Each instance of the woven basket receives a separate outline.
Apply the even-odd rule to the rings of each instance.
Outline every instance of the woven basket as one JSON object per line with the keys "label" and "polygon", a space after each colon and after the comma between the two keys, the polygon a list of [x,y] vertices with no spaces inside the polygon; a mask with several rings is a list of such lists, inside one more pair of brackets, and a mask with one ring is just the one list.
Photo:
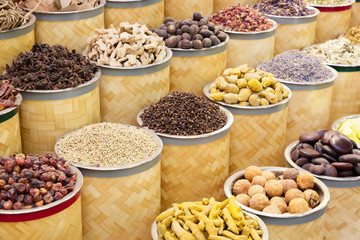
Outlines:
{"label": "woven basket", "polygon": [[0,31],[0,72],[4,71],[6,67],[6,64],[11,65],[13,59],[17,57],[19,53],[29,51],[35,42],[34,28],[34,24],[36,19],[34,15],[30,15],[30,18],[27,24],[23,26],[13,30],[4,31]]}
{"label": "woven basket", "polygon": [[[162,156],[161,177],[161,209],[163,211],[170,207],[172,203],[190,201],[195,201],[204,197],[214,197],[220,201],[225,197],[222,187],[228,175],[229,151],[230,138],[229,134],[233,119],[231,113],[225,109],[221,108],[227,115],[227,124],[222,128],[212,133],[193,136],[180,136],[158,133],[164,144]],[[141,115],[143,111],[138,114],[138,124],[142,127],[142,122],[139,116]]]}
{"label": "woven basket", "polygon": [[102,73],[100,84],[100,94],[101,116],[101,121],[114,122],[119,122],[131,125],[137,125],[136,116],[139,111],[145,107],[158,101],[168,94],[170,82],[169,78],[170,60],[172,56],[172,52],[167,48],[167,56],[164,61],[154,64],[141,67],[125,68],[127,67],[111,67],[100,65]]}
{"label": "woven basket", "polygon": [[359,26],[360,24],[360,1],[358,0],[357,0],[352,7],[351,12],[351,16],[350,27]]}
{"label": "woven basket", "polygon": [[213,1],[215,0],[195,0],[197,1],[191,0],[164,0],[165,4],[165,17],[171,17],[175,19],[176,20],[180,20],[192,18],[194,12],[200,12],[202,16],[206,16],[212,14],[213,12]]}
{"label": "woven basket", "polygon": [[316,36],[315,43],[322,43],[330,39],[335,39],[341,34],[345,33],[350,27],[351,13],[351,9],[353,2],[343,6],[315,6],[320,12],[317,19],[316,30]]}
{"label": "woven basket", "polygon": [[[158,148],[152,156],[139,162],[121,167],[94,167],[77,164],[72,164],[70,159],[70,164],[79,167],[84,177],[84,186],[82,192],[82,208],[83,238],[91,240],[108,239],[127,239],[131,240],[144,239],[149,239],[151,225],[156,216],[160,214],[160,179],[162,142],[152,131],[148,131],[157,142]],[[62,154],[61,149],[58,148],[56,143],[55,150],[60,157]]]}
{"label": "woven basket", "polygon": [[311,131],[315,131],[328,128],[329,124],[330,111],[333,92],[333,87],[338,75],[336,71],[332,68],[328,67],[332,72],[334,77],[328,80],[319,82],[300,82],[280,81],[292,90],[292,99],[289,106],[286,140],[287,144],[297,140],[302,133]]}
{"label": "woven basket", "polygon": [[203,87],[209,80],[214,79],[223,73],[226,68],[227,54],[227,50],[229,39],[228,37],[226,41],[216,46],[199,50],[193,49],[184,49],[172,48],[173,53],[173,57],[170,64],[170,92],[182,90],[187,92],[191,92],[201,96]]}
{"label": "woven basket", "polygon": [[58,90],[40,90],[22,91],[23,101],[20,107],[20,117],[21,135],[23,150],[25,154],[44,154],[52,151],[56,140],[63,135],[68,132],[88,124],[96,123],[100,121],[99,80],[100,72],[97,72],[92,80],[86,83],[73,88]]}
{"label": "woven basket", "polygon": [[26,240],[39,239],[45,239],[62,240],[67,239],[82,240],[81,205],[81,190],[83,182],[83,178],[81,173],[78,169],[73,168],[77,175],[77,180],[74,191],[70,193],[63,198],[47,205],[30,209],[16,210],[0,210],[0,225],[1,239],[13,240],[22,239]]}
{"label": "woven basket", "polygon": [[146,25],[150,28],[157,28],[163,22],[164,16],[164,0],[158,0],[126,1],[108,0],[106,3],[104,12],[105,22],[105,27],[108,28],[111,24],[117,27],[122,22],[137,23]]}
{"label": "woven basket", "polygon": [[221,10],[226,8],[228,6],[232,4],[250,5],[254,5],[256,3],[261,1],[259,0],[213,0],[214,2],[213,12],[215,12],[215,13]]}
{"label": "woven basket", "polygon": [[[230,104],[215,101],[230,111],[234,117],[234,122],[231,128],[230,135],[231,139],[230,144],[230,150],[229,173],[232,174],[251,165],[264,166],[272,165],[277,166],[284,166],[283,153],[285,147],[287,119],[288,113],[288,105],[291,98],[291,92],[288,98],[276,104],[266,106],[252,107],[244,107],[237,105]],[[210,83],[204,86],[204,93],[208,99],[214,101],[210,97],[209,91]]]}
{"label": "woven basket", "polygon": [[268,60],[272,59],[274,54],[275,36],[275,32],[277,25],[275,21],[271,20],[273,23],[273,28],[265,31],[259,32],[253,32],[249,33],[245,32],[238,32],[226,31],[230,38],[228,46],[227,64],[227,68],[232,68],[240,66],[242,64],[247,63],[251,67],[255,67],[259,64]]}
{"label": "woven basket", "polygon": [[[256,215],[264,221],[269,231],[269,239],[301,240],[323,240],[326,214],[325,213],[328,207],[330,196],[330,192],[326,185],[319,180],[315,178],[315,190],[320,194],[320,204],[316,207],[307,212],[298,214],[273,214],[261,212],[245,206],[239,203],[237,204],[245,211]],[[243,170],[234,174],[228,178],[224,186],[224,190],[227,197],[232,196],[232,187],[237,180],[243,178],[245,170]],[[287,168],[273,167],[260,167],[261,170],[266,171],[272,171],[276,175],[284,173]]]}
{"label": "woven basket", "polygon": [[318,10],[311,7],[307,7],[315,10],[315,13],[312,15],[300,17],[287,17],[264,14],[264,16],[268,17],[277,22],[278,26],[275,36],[275,46],[274,55],[277,55],[285,51],[296,49],[300,49],[313,44],[315,40],[316,29]]}
{"label": "woven basket", "polygon": [[19,115],[18,113],[19,107],[22,101],[22,97],[19,93],[15,98],[15,102],[18,106],[6,109],[0,112],[0,156],[7,156],[11,155],[15,153],[21,153],[22,151],[21,143],[20,128]]}

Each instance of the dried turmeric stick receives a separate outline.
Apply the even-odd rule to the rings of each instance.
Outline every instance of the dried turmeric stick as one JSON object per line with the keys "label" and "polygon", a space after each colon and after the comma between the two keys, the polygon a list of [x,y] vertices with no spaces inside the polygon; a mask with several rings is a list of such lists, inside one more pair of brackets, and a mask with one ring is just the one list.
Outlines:
{"label": "dried turmeric stick", "polygon": [[227,208],[225,208],[222,210],[223,218],[225,222],[228,227],[229,230],[236,234],[239,234],[239,232],[236,224],[230,213],[229,209]]}
{"label": "dried turmeric stick", "polygon": [[248,238],[247,236],[241,235],[236,235],[230,231],[226,230],[224,230],[222,234],[224,236],[229,238],[233,240],[247,240]]}
{"label": "dried turmeric stick", "polygon": [[196,238],[189,232],[183,229],[177,219],[173,219],[173,221],[171,227],[171,228],[179,239],[182,240],[196,240]]}
{"label": "dried turmeric stick", "polygon": [[187,220],[186,222],[185,220],[185,223],[190,229],[192,233],[196,238],[198,240],[206,240],[204,233],[199,229],[198,225],[191,221]]}
{"label": "dried turmeric stick", "polygon": [[173,216],[174,212],[175,212],[174,209],[169,209],[163,212],[159,215],[156,218],[156,222],[160,222],[166,218],[170,216]]}
{"label": "dried turmeric stick", "polygon": [[193,211],[194,214],[199,220],[204,222],[206,231],[210,234],[208,235],[214,234],[212,235],[217,235],[217,231],[213,223],[208,217],[201,213],[196,211]]}

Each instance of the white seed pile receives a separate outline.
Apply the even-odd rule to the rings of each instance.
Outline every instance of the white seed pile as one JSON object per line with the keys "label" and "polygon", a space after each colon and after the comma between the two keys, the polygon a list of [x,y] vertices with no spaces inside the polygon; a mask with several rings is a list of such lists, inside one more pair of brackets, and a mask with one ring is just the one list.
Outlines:
{"label": "white seed pile", "polygon": [[138,128],[115,123],[100,123],[96,124],[90,125],[84,127],[65,137],[59,141],[58,148],[59,155],[60,155],[69,162],[81,164],[89,166],[104,166],[108,167],[117,166],[125,166],[145,159],[152,155],[157,150],[158,145],[153,136],[152,136],[147,132]]}

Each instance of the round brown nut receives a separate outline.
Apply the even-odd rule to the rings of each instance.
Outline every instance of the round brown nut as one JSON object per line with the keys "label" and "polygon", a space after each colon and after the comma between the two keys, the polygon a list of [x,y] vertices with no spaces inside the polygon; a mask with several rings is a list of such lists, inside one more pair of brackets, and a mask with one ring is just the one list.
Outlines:
{"label": "round brown nut", "polygon": [[182,39],[186,39],[190,41],[191,39],[191,37],[189,33],[184,33],[180,36],[182,36]]}
{"label": "round brown nut", "polygon": [[190,31],[190,35],[193,36],[195,36],[199,31],[199,27],[196,25],[191,25],[189,31]]}
{"label": "round brown nut", "polygon": [[203,41],[203,46],[207,48],[210,47],[211,47],[211,40],[208,38],[204,38]]}
{"label": "round brown nut", "polygon": [[162,29],[158,30],[157,34],[159,35],[157,36],[164,38],[162,39],[167,39],[168,37],[168,35],[166,31],[164,30],[160,30]]}
{"label": "round brown nut", "polygon": [[201,40],[194,40],[193,43],[193,47],[196,49],[202,49],[203,48],[203,44]]}
{"label": "round brown nut", "polygon": [[183,32],[184,33],[190,33],[190,27],[187,25],[183,25],[181,28],[181,29]]}
{"label": "round brown nut", "polygon": [[217,36],[220,41],[223,42],[226,40],[227,36],[227,34],[223,32],[220,32]]}
{"label": "round brown nut", "polygon": [[212,46],[216,46],[216,45],[220,44],[220,40],[214,35],[211,35],[210,37],[211,43],[212,41]]}
{"label": "round brown nut", "polygon": [[179,29],[176,29],[176,33],[174,34],[178,35],[182,35],[183,34],[183,30],[182,32],[181,28],[177,28]]}
{"label": "round brown nut", "polygon": [[213,31],[215,27],[215,24],[211,22],[210,21],[207,25],[210,31]]}
{"label": "round brown nut", "polygon": [[202,14],[198,12],[194,12],[193,15],[193,20],[198,21],[200,21],[202,17],[201,15]]}
{"label": "round brown nut", "polygon": [[184,39],[179,42],[179,47],[183,49],[189,49],[190,47],[190,41],[186,39]]}
{"label": "round brown nut", "polygon": [[165,40],[165,43],[167,47],[172,48],[176,47],[178,45],[178,41],[177,37],[173,36],[171,36],[171,37]]}
{"label": "round brown nut", "polygon": [[201,18],[199,22],[199,26],[202,26],[207,24],[208,22],[209,21],[205,18]]}
{"label": "round brown nut", "polygon": [[167,32],[170,34],[175,34],[176,30],[176,27],[173,25],[169,25],[167,28]]}
{"label": "round brown nut", "polygon": [[171,17],[166,17],[163,22],[165,24],[167,24],[169,22],[174,22],[174,19]]}
{"label": "round brown nut", "polygon": [[198,40],[203,41],[203,38],[200,34],[196,34],[193,39],[194,40]]}
{"label": "round brown nut", "polygon": [[213,32],[209,30],[201,30],[200,33],[204,38],[209,38],[212,34],[213,36]]}

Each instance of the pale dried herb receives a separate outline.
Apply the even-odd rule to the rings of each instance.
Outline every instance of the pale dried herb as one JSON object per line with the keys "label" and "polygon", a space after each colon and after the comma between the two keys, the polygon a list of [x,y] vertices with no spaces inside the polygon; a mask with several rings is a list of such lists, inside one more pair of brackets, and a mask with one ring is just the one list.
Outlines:
{"label": "pale dried herb", "polygon": [[345,33],[344,37],[349,40],[354,44],[360,44],[360,26],[356,26],[351,28]]}
{"label": "pale dried herb", "polygon": [[254,5],[254,8],[260,12],[266,14],[280,16],[306,16],[314,14],[314,10],[312,9],[307,8],[307,7],[303,0],[262,0],[261,2]]}
{"label": "pale dried herb", "polygon": [[349,4],[353,2],[352,0],[307,0],[307,3],[313,5],[318,5],[331,6],[342,5]]}
{"label": "pale dried herb", "polygon": [[40,0],[25,0],[23,4],[24,4],[25,7],[29,9],[33,9],[37,4],[40,4],[38,8],[36,9],[39,11],[47,12],[66,11],[78,11],[92,8],[96,6],[98,6],[100,1],[96,0],[70,0],[66,1],[58,0],[46,0],[48,1]]}
{"label": "pale dried herb", "polygon": [[14,90],[14,88],[10,83],[9,85],[9,81],[0,81],[0,111],[10,107],[14,107],[18,105],[15,102],[15,97],[18,93],[18,91]]}
{"label": "pale dried herb", "polygon": [[0,0],[0,31],[4,31],[14,29],[24,25],[28,22],[29,14],[25,14],[19,6],[11,0]]}

